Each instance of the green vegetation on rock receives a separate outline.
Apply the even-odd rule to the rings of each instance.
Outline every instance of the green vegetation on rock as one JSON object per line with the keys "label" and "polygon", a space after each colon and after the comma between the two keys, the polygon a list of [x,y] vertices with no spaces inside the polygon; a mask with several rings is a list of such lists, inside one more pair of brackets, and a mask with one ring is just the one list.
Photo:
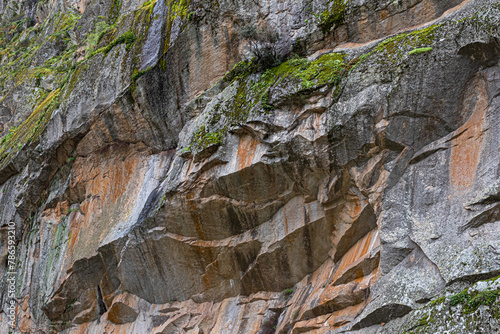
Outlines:
{"label": "green vegetation on rock", "polygon": [[[4,100],[19,86],[32,88],[31,105],[26,105],[26,109],[32,109],[31,116],[20,120],[20,124],[6,124],[10,129],[0,140],[0,167],[5,167],[26,143],[35,140],[44,129],[52,112],[58,104],[60,94],[64,93],[63,99],[67,98],[75,86],[76,82],[75,75],[86,69],[85,61],[99,53],[106,56],[116,45],[125,44],[128,52],[138,40],[134,31],[140,31],[145,23],[149,26],[155,1],[150,1],[133,13],[127,15],[137,15],[145,12],[144,21],[135,21],[131,30],[117,36],[118,24],[124,19],[118,15],[122,2],[115,0],[107,18],[100,15],[92,30],[78,46],[73,32],[82,27],[77,27],[82,14],[69,10],[62,13],[57,12],[48,17],[41,24],[30,26],[30,19],[22,17],[9,26],[0,27],[0,101]],[[132,86],[136,79],[148,70],[132,72]],[[40,56],[45,53],[49,50],[55,54],[40,62]],[[77,53],[81,45],[85,47],[86,57]],[[187,2],[172,2],[181,5]],[[138,58],[134,52],[133,58]]]}
{"label": "green vegetation on rock", "polygon": [[288,299],[293,293],[294,292],[293,289],[289,288],[291,289],[287,289],[283,291],[283,297],[286,299]]}
{"label": "green vegetation on rock", "polygon": [[225,130],[220,129],[216,131],[212,132],[208,132],[208,131],[205,125],[203,125],[198,128],[198,130],[194,133],[192,141],[193,145],[197,148],[204,148],[222,143],[225,134]]}
{"label": "green vegetation on rock", "polygon": [[431,47],[424,47],[422,48],[417,48],[409,52],[408,55],[415,55],[431,51],[434,49]]}
{"label": "green vegetation on rock", "polygon": [[485,305],[490,306],[494,304],[496,300],[500,295],[500,290],[495,290],[493,291],[489,290],[469,292],[467,289],[463,291],[450,297],[450,306],[456,306],[460,304],[463,305],[464,311],[466,314],[475,312],[481,305]]}
{"label": "green vegetation on rock", "polygon": [[[404,334],[421,334],[439,331],[443,332],[458,333],[473,333],[477,328],[477,324],[481,317],[487,316],[496,321],[500,320],[500,306],[497,301],[500,296],[499,283],[499,276],[489,280],[483,281],[449,297],[441,296],[432,301],[422,308],[414,311],[409,316],[406,322]],[[477,288],[481,285],[481,289]]]}
{"label": "green vegetation on rock", "polygon": [[[46,37],[37,35],[41,33],[45,23],[40,26],[34,26],[23,29],[26,25],[27,19],[25,18],[16,22],[10,27],[0,27],[0,89],[2,96],[2,101],[11,91],[5,91],[4,87],[12,86],[11,81],[16,87],[31,80],[37,80],[37,84],[42,79],[52,75],[56,87],[60,85],[65,78],[69,69],[73,66],[73,55],[76,50],[76,45],[72,43],[68,31],[74,28],[79,16],[70,12],[64,14],[56,15],[52,19],[54,22],[54,33]],[[46,45],[50,45],[62,51],[58,52],[52,57],[49,58],[42,63],[34,63],[40,48]]]}
{"label": "green vegetation on rock", "polygon": [[399,34],[393,37],[384,40],[377,45],[372,52],[382,57],[381,62],[389,62],[393,64],[397,63],[401,59],[403,58],[408,51],[417,49],[428,51],[429,46],[433,44],[435,40],[437,30],[441,27],[442,24],[436,24],[425,28],[405,33]]}
{"label": "green vegetation on rock", "polygon": [[88,34],[87,37],[87,43],[86,50],[87,48],[87,53],[89,53],[93,52],[101,40],[103,36],[109,32],[113,27],[114,26],[110,25],[105,21],[100,21],[95,24],[94,30],[93,32]]}
{"label": "green vegetation on rock", "polygon": [[468,302],[467,306],[468,306],[470,310],[476,310],[479,306],[484,305],[490,306],[493,305],[500,294],[500,291],[491,291],[485,290],[487,291],[482,291],[478,293]]}
{"label": "green vegetation on rock", "polygon": [[[70,11],[63,13],[55,13],[52,17],[48,17],[41,25],[29,26],[27,22],[28,18],[21,19],[8,29],[0,27],[0,88],[1,100],[5,99],[19,87],[30,87],[32,91],[29,104],[25,105],[26,109],[33,111],[16,126],[11,126],[8,133],[0,140],[0,169],[5,168],[25,145],[36,140],[45,128],[54,110],[58,107],[60,94],[67,83],[75,68],[76,61],[74,55],[78,47],[72,40],[69,32],[74,29],[80,17],[79,14]],[[48,50],[54,54],[45,59],[40,57],[46,57],[43,50]]]}
{"label": "green vegetation on rock", "polygon": [[466,290],[464,291],[463,291],[450,297],[450,306],[455,306],[459,304],[466,304],[470,297]]}
{"label": "green vegetation on rock", "polygon": [[189,0],[174,0],[176,1],[172,1],[170,8],[171,10],[171,14],[173,19],[180,17],[181,18],[187,18],[188,14],[188,10]]}
{"label": "green vegetation on rock", "polygon": [[152,7],[156,4],[157,0],[149,0],[145,2],[144,2],[141,7],[142,8],[147,8]]}
{"label": "green vegetation on rock", "polygon": [[21,125],[9,132],[9,134],[0,141],[0,169],[4,168],[22,148],[26,144],[37,139],[38,137],[45,128],[52,113],[57,107],[59,103],[59,99],[60,89],[57,89],[50,93]]}
{"label": "green vegetation on rock", "polygon": [[192,137],[191,142],[187,150],[198,152],[210,146],[222,143],[227,133],[231,127],[243,124],[252,112],[259,114],[264,114],[276,108],[270,101],[271,89],[278,87],[286,86],[292,94],[304,94],[325,85],[338,85],[342,76],[347,70],[343,53],[331,53],[324,55],[313,61],[309,61],[305,58],[293,58],[260,74],[252,73],[257,69],[252,61],[243,61],[235,65],[231,71],[226,74],[222,81],[228,88],[234,90],[233,98],[214,107],[211,113],[207,116],[206,123],[198,128]]}
{"label": "green vegetation on rock", "polygon": [[318,26],[322,31],[324,33],[328,33],[333,26],[337,27],[344,23],[345,13],[346,7],[349,0],[329,0],[328,8],[319,15],[320,23],[319,21]]}
{"label": "green vegetation on rock", "polygon": [[135,82],[136,80],[151,70],[154,67],[149,67],[145,69],[140,71],[134,72],[134,73],[131,78],[132,82],[136,83]]}
{"label": "green vegetation on rock", "polygon": [[115,45],[124,44],[126,45],[126,51],[129,51],[131,48],[133,43],[135,42],[136,38],[135,34],[131,31],[128,31],[115,39],[109,44],[106,46],[96,50],[91,53],[88,57],[89,58],[93,57],[94,56],[99,53],[104,53],[102,54],[107,55]]}
{"label": "green vegetation on rock", "polygon": [[399,34],[388,38],[380,42],[370,51],[351,61],[351,65],[350,70],[352,70],[361,64],[367,62],[373,66],[393,68],[401,63],[407,56],[431,51],[438,32],[443,24],[436,24],[425,28]]}

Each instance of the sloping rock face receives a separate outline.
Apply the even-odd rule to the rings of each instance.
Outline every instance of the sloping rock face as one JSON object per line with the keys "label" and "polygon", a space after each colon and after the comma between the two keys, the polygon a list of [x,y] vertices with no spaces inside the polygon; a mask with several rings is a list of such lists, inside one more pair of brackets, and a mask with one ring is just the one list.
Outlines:
{"label": "sloping rock face", "polygon": [[340,0],[277,1],[193,0],[143,0],[22,1],[0,0],[0,131],[0,177],[1,327],[7,333],[312,333],[495,333],[499,332],[500,260],[500,163],[500,2],[491,0],[344,1]]}

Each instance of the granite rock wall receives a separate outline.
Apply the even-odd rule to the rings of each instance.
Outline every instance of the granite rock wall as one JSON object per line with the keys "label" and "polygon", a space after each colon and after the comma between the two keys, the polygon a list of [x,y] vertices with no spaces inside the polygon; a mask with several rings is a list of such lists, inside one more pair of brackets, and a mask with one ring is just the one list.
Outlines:
{"label": "granite rock wall", "polygon": [[[1,0],[0,9],[0,177],[1,327],[14,333],[283,333],[497,333],[500,259],[499,155],[500,109],[500,2],[491,0],[325,1],[152,0],[19,1]],[[279,37],[270,44],[278,59],[272,68],[254,57],[272,33]],[[15,327],[9,325],[10,300],[15,302]],[[14,277],[15,299],[10,296],[8,279]],[[13,266],[8,256],[17,255]]]}

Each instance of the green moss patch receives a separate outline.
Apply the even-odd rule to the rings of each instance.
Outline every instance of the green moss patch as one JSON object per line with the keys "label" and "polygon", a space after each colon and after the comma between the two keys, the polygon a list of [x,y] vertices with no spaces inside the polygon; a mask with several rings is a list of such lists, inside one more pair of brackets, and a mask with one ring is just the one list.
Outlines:
{"label": "green moss patch", "polygon": [[365,61],[369,59],[371,64],[376,64],[376,66],[389,67],[393,67],[398,65],[408,56],[431,51],[439,30],[443,24],[436,24],[425,28],[405,33],[402,33],[386,39],[382,41],[370,51],[368,53],[361,55],[353,65],[351,69],[353,69]]}
{"label": "green moss patch", "polygon": [[140,71],[135,72],[130,79],[134,82],[139,78],[151,70],[154,67],[149,67],[145,69]]}
{"label": "green moss patch", "polygon": [[283,291],[282,294],[285,299],[286,299],[290,298],[294,291],[292,290],[294,289],[287,289]]}
{"label": "green moss patch", "polygon": [[[339,87],[335,93],[340,94],[340,84],[342,77],[362,64],[365,71],[374,67],[379,71],[387,71],[391,73],[410,57],[432,51],[438,39],[442,37],[449,29],[453,30],[454,25],[460,24],[451,21],[432,25],[412,31],[401,33],[385,39],[380,42],[368,52],[346,63],[344,54],[329,54],[311,62],[304,58],[297,58],[289,60],[262,73],[256,73],[260,69],[251,61],[244,61],[235,65],[233,69],[226,74],[222,81],[224,87],[232,89],[233,97],[214,106],[206,117],[203,127],[197,129],[191,139],[190,145],[183,150],[194,151],[199,151],[214,143],[218,144],[222,142],[230,128],[245,123],[248,119],[250,114],[267,113],[276,108],[275,104],[281,102],[273,99],[273,90],[278,87],[284,100],[288,98],[285,94],[295,95],[306,94],[326,84]],[[327,10],[317,16],[320,26],[325,32],[330,31],[333,26],[338,26],[344,23],[348,0],[330,0]]]}
{"label": "green moss patch", "polygon": [[23,123],[19,126],[10,131],[8,135],[3,138],[0,142],[0,169],[2,169],[12,161],[12,160],[23,147],[28,143],[36,140],[45,128],[54,109],[58,107],[59,101],[60,89],[57,89],[49,94]]}
{"label": "green moss patch", "polygon": [[489,306],[493,305],[500,294],[500,291],[483,291],[478,293],[469,301],[467,305],[470,309],[475,310],[481,305],[485,305]]}
{"label": "green moss patch", "polygon": [[209,132],[206,126],[202,125],[193,135],[192,144],[194,148],[199,150],[204,148],[222,143],[226,130],[222,129],[213,132]]}
{"label": "green moss patch", "polygon": [[[438,332],[463,333],[471,333],[476,332],[478,320],[479,316],[483,317],[489,315],[493,321],[500,318],[500,309],[497,300],[500,295],[500,291],[496,289],[487,289],[479,292],[469,288],[461,292],[447,298],[442,296],[429,303],[423,308],[413,311],[410,315],[402,329],[402,334],[421,334]],[[487,306],[482,310],[477,310],[482,306]],[[459,304],[462,307],[456,308]]]}
{"label": "green moss patch", "polygon": [[492,291],[488,290],[476,292],[469,292],[467,289],[461,292],[450,297],[450,306],[456,306],[460,304],[464,306],[464,312],[467,314],[475,312],[481,305],[485,305],[490,306],[494,304],[500,295],[500,291],[496,290]]}
{"label": "green moss patch", "polygon": [[114,25],[110,25],[105,21],[104,20],[96,23],[93,32],[88,34],[87,37],[87,42],[86,49],[88,54],[89,54],[94,51],[99,43],[103,37],[105,35],[111,30],[116,27]]}
{"label": "green moss patch", "polygon": [[276,108],[270,101],[270,95],[273,88],[285,85],[292,95],[297,94],[305,94],[324,85],[337,85],[347,69],[344,59],[345,55],[341,53],[331,53],[321,56],[318,60],[310,61],[304,58],[295,58],[287,61],[260,74],[253,73],[257,67],[250,61],[244,61],[237,64],[222,78],[222,83],[235,91],[232,98],[215,106],[207,117],[206,122],[196,130],[187,149],[189,151],[198,152],[210,146],[220,144],[231,127],[244,124],[252,112],[259,114],[266,113]]}
{"label": "green moss patch", "polygon": [[421,48],[417,48],[409,52],[408,55],[415,55],[432,51],[434,49],[431,47],[425,47]]}
{"label": "green moss patch", "polygon": [[111,51],[114,46],[121,44],[125,44],[126,46],[126,51],[129,51],[131,49],[132,45],[136,40],[136,36],[135,35],[132,31],[128,31],[115,39],[109,44],[106,46],[92,52],[88,57],[89,58],[93,57],[94,56],[99,53],[104,53],[102,54],[106,55]]}
{"label": "green moss patch", "polygon": [[151,66],[143,70],[139,71],[136,70],[132,75],[131,78],[131,88],[134,93],[136,89],[136,81],[141,77],[151,70],[154,66]]}
{"label": "green moss patch", "polygon": [[328,5],[328,9],[327,9],[319,15],[319,20],[318,26],[325,34],[329,32],[334,26],[337,27],[344,23],[346,6],[347,6],[348,0],[330,0]]}
{"label": "green moss patch", "polygon": [[170,6],[171,14],[172,19],[179,18],[177,17],[184,18],[182,19],[187,18],[188,14],[188,10],[189,0],[176,0],[171,2]]}
{"label": "green moss patch", "polygon": [[156,5],[157,0],[149,0],[145,2],[144,2],[141,7],[141,8],[145,8],[154,7],[155,3]]}
{"label": "green moss patch", "polygon": [[[41,26],[34,26],[23,29],[26,25],[27,19],[22,19],[16,22],[10,27],[0,27],[0,92],[1,99],[6,98],[11,91],[3,90],[7,82],[16,84],[14,86],[19,86],[26,82],[34,81],[34,86],[40,86],[41,81],[47,77],[52,76],[55,87],[60,86],[67,78],[68,73],[71,69],[74,61],[73,56],[77,46],[72,43],[68,31],[73,29],[80,16],[69,11],[68,13],[54,15],[46,20]],[[55,56],[48,59],[42,64],[34,65],[34,61],[39,49],[45,44],[55,44],[60,51]],[[52,22],[54,26],[54,33],[47,36],[43,36],[43,29],[48,25],[48,21]],[[34,92],[34,103],[43,92],[42,91]]]}
{"label": "green moss patch", "polygon": [[437,30],[441,27],[441,24],[436,24],[425,28],[406,33],[403,33],[387,39],[378,44],[375,48],[374,52],[383,56],[392,63],[396,63],[400,59],[410,50],[417,48],[423,49],[433,44],[435,40]]}
{"label": "green moss patch", "polygon": [[459,304],[466,304],[468,301],[470,297],[466,289],[465,291],[463,291],[450,297],[450,306],[456,306]]}

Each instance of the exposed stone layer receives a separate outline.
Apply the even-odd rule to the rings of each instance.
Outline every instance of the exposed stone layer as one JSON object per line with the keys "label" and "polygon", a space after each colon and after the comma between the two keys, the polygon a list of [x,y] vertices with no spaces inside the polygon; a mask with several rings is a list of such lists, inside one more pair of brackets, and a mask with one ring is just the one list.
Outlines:
{"label": "exposed stone layer", "polygon": [[[446,330],[468,333],[495,333],[498,329],[498,281],[484,281],[500,275],[498,150],[500,78],[500,2],[487,0],[343,1],[76,1],[0,1],[0,83],[0,122],[4,136],[0,143],[0,249],[3,255],[0,323],[8,329],[8,237],[10,221],[16,231],[16,333],[361,333],[413,333]],[[272,46],[279,61],[266,70],[251,56],[260,41],[247,32],[274,31],[281,37]]]}

